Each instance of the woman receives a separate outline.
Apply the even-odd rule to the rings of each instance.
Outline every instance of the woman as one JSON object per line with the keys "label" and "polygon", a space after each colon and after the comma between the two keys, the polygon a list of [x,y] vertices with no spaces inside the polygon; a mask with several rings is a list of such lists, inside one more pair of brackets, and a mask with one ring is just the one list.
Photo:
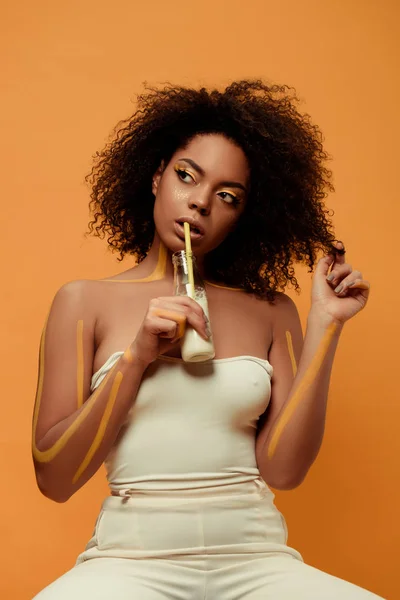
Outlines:
{"label": "woman", "polygon": [[[289,490],[300,484],[315,459],[322,441],[328,388],[334,355],[343,325],[366,305],[370,284],[344,260],[344,244],[335,242],[322,200],[332,188],[319,130],[295,109],[296,98],[286,86],[268,86],[259,81],[239,81],[220,92],[172,87],[148,91],[140,97],[137,111],[99,155],[91,174],[93,219],[89,228],[122,255],[135,254],[139,265],[100,281],[77,281],[64,285],[56,294],[42,335],[39,377],[33,427],[33,451],[38,487],[48,498],[64,503],[106,462],[111,494],[104,502],[91,540],[74,567],[37,596],[40,600],[120,597],[144,600],[183,599],[358,599],[377,598],[374,594],[304,564],[301,555],[287,545],[286,522],[274,505],[270,487]],[[184,249],[183,221],[191,223],[193,252],[206,285],[211,322],[194,299],[173,296],[172,253]],[[283,291],[288,281],[298,289],[292,260],[306,262],[312,271],[318,250],[324,251],[314,271],[311,305],[304,342],[296,305]],[[211,323],[216,358],[202,363],[184,363],[180,356],[180,341],[186,327],[192,327],[205,339],[209,339]]]}

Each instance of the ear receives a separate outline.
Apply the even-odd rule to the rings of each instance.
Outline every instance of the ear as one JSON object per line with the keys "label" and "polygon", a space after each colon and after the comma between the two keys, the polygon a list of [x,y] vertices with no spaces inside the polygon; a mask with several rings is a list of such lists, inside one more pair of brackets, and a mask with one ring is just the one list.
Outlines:
{"label": "ear", "polygon": [[153,176],[152,185],[152,193],[156,196],[158,189],[159,184],[163,173],[165,169],[165,167],[164,160],[162,160],[160,165],[157,170]]}

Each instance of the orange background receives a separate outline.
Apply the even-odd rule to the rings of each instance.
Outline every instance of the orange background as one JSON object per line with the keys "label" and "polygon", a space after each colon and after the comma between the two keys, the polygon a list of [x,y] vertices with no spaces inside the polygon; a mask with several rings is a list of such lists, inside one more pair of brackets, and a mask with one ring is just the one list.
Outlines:
{"label": "orange background", "polygon": [[[88,190],[82,180],[90,167],[92,154],[102,146],[115,123],[133,112],[132,101],[144,82],[157,83],[168,80],[182,84],[223,84],[237,78],[256,76],[295,86],[305,102],[302,107],[322,127],[335,175],[336,193],[327,202],[334,209],[337,238],[345,240],[349,262],[372,283],[369,307],[345,326],[333,368],[325,441],[318,459],[301,488],[277,494],[277,504],[288,520],[291,545],[299,549],[308,563],[394,599],[400,597],[398,562],[400,506],[398,356],[399,326],[398,225],[400,217],[397,175],[399,171],[399,6],[396,0],[338,0],[326,3],[315,0],[276,2],[257,0],[205,0],[195,3],[87,0],[29,1],[16,0],[3,7],[0,29],[1,59],[1,237],[2,266],[1,319],[2,412],[0,465],[4,480],[0,497],[1,568],[0,597],[25,600],[73,565],[89,536],[106,487],[102,471],[66,504],[58,505],[42,497],[36,487],[30,455],[30,431],[37,372],[38,344],[43,323],[55,291],[69,279],[102,277],[130,266],[129,259],[121,265],[101,241],[83,238],[88,218]],[[287,290],[297,303],[304,326],[309,305],[311,278],[304,268],[298,268],[302,296]]]}

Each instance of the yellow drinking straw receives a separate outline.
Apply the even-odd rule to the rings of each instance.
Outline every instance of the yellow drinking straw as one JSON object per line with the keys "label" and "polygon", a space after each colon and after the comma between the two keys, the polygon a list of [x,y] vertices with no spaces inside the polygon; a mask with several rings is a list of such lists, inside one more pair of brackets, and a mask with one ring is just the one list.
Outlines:
{"label": "yellow drinking straw", "polygon": [[190,227],[189,223],[185,222],[184,223],[185,243],[188,268],[189,288],[189,296],[194,298],[194,280],[193,269],[192,254],[190,232]]}

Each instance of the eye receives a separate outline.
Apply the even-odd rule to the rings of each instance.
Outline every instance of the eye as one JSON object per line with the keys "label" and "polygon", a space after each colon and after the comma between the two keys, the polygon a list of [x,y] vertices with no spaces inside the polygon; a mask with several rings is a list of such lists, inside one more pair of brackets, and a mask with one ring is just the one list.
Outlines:
{"label": "eye", "polygon": [[231,204],[236,206],[240,203],[240,199],[236,196],[235,195],[225,191],[222,191],[218,194],[226,203]]}
{"label": "eye", "polygon": [[175,167],[175,170],[179,178],[186,183],[189,183],[191,179],[191,181],[195,182],[194,178],[193,177],[189,172],[184,169],[177,167]]}

